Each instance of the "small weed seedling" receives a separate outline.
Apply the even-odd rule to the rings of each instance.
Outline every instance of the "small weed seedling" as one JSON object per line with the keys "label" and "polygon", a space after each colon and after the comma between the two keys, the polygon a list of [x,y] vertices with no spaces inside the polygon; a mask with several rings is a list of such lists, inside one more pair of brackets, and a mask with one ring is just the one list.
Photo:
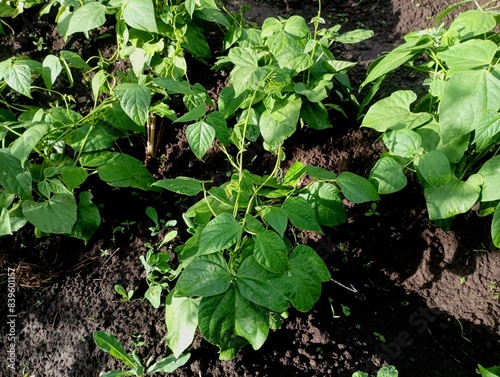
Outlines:
{"label": "small weed seedling", "polygon": [[[397,369],[393,366],[385,366],[381,368],[378,370],[376,377],[398,377],[398,373]],[[351,376],[354,377],[368,377],[370,376],[366,373],[361,371],[358,371]]]}
{"label": "small weed seedling", "polygon": [[115,291],[120,295],[123,302],[130,302],[133,296],[134,292],[134,290],[131,290],[127,292],[123,286],[119,284],[116,284],[114,287]]}

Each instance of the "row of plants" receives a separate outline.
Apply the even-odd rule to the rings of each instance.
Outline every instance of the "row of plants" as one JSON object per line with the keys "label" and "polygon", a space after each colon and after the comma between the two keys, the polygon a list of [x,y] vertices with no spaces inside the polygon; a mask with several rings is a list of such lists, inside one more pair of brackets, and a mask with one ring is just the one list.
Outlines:
{"label": "row of plants", "polygon": [[[198,329],[205,339],[219,347],[221,359],[232,360],[244,345],[259,350],[271,329],[279,329],[290,308],[307,313],[320,297],[322,283],[331,279],[328,267],[311,247],[297,243],[295,229],[323,233],[322,227],[338,226],[347,220],[343,200],[358,203],[381,200],[379,195],[401,190],[406,184],[408,172],[414,171],[423,186],[431,220],[449,219],[479,204],[478,214],[493,214],[492,239],[497,248],[500,244],[499,175],[498,145],[500,141],[498,83],[498,14],[482,9],[461,13],[447,30],[442,26],[406,36],[406,43],[373,63],[363,84],[376,83],[360,106],[347,76],[354,63],[336,59],[330,50],[333,43],[355,44],[372,36],[372,31],[360,30],[340,33],[340,25],[322,29],[321,6],[309,25],[303,17],[267,18],[260,27],[246,22],[242,14],[227,13],[223,4],[213,0],[159,1],[148,0],[84,1],[59,0],[44,4],[39,13],[53,18],[63,39],[75,33],[95,36],[104,25],[113,30],[115,52],[111,57],[93,56],[85,60],[70,50],[46,55],[42,62],[18,55],[0,63],[1,140],[0,159],[0,235],[12,234],[30,222],[37,236],[62,233],[88,242],[100,224],[100,212],[91,192],[97,178],[114,187],[158,191],[165,189],[199,199],[182,215],[190,237],[175,249],[175,259],[157,249],[175,237],[174,232],[141,258],[149,279],[146,297],[156,309],[165,297],[166,343],[173,354],[144,366],[136,354],[129,355],[113,336],[102,331],[94,334],[96,345],[124,362],[130,369],[107,372],[106,376],[135,375],[172,371],[189,360],[188,350]],[[385,77],[404,63],[431,76],[429,93],[412,111],[409,107],[418,97],[408,90],[399,91],[369,107],[361,125],[380,132],[389,152],[383,154],[367,179],[350,172],[337,173],[296,161],[284,172],[286,141],[302,126],[320,131],[331,127],[331,110],[345,114],[343,103],[359,106],[360,118]],[[115,150],[117,141],[139,135],[145,139],[145,159],[155,157],[158,126],[169,123],[187,124],[186,137],[195,157],[202,161],[210,149],[223,154],[229,163],[228,181],[220,185],[193,177],[177,177],[156,181],[138,158]],[[190,82],[189,56],[229,76],[215,102],[201,84]],[[65,87],[74,85],[76,75],[83,77],[93,96],[93,107],[79,113]],[[275,160],[270,171],[252,171],[245,154],[250,146],[260,144]],[[40,2],[10,2],[0,8],[4,30],[8,30],[8,16],[17,16],[26,6],[41,6]],[[206,37],[212,32],[223,34],[222,52],[215,63]],[[113,71],[115,61],[126,61],[131,68],[125,72]],[[53,98],[52,102],[39,104],[42,98]],[[438,23],[453,6],[435,19]]]}

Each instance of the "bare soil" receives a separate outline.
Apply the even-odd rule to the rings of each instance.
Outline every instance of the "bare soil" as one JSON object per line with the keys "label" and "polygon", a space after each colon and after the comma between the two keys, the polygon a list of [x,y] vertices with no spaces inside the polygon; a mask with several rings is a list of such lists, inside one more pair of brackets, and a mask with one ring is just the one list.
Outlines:
{"label": "bare soil", "polygon": [[[218,361],[217,348],[198,337],[191,350],[192,356],[187,365],[171,374],[175,376],[277,377],[286,376],[351,376],[357,369],[372,373],[382,365],[394,364],[403,377],[441,376],[452,377],[474,376],[477,363],[488,366],[500,364],[500,300],[493,295],[500,292],[500,252],[490,242],[489,219],[481,219],[473,212],[457,218],[451,230],[442,230],[428,220],[424,199],[418,184],[411,181],[402,192],[382,198],[373,214],[369,205],[348,206],[348,223],[326,230],[323,236],[304,232],[296,235],[323,256],[335,279],[324,285],[321,299],[310,313],[291,312],[282,329],[271,333],[261,350],[244,349],[234,361]],[[154,206],[163,219],[177,219],[182,240],[182,213],[191,203],[169,193],[150,193],[114,189],[96,181],[91,190],[100,206],[103,224],[87,246],[80,241],[58,236],[36,239],[28,226],[13,236],[0,238],[1,296],[4,304],[7,288],[5,274],[8,267],[14,268],[17,276],[16,311],[16,373],[7,368],[5,347],[0,350],[0,375],[5,376],[67,377],[98,376],[103,371],[121,367],[110,355],[99,350],[92,340],[92,333],[98,329],[113,333],[131,350],[131,336],[142,335],[145,344],[136,349],[143,360],[160,358],[165,353],[163,304],[158,311],[141,298],[146,290],[145,273],[138,256],[146,254],[145,242],[157,242],[148,229],[152,224],[145,214],[145,207]],[[432,26],[432,18],[447,6],[444,2],[425,0],[334,1],[323,1],[322,14],[328,25],[343,24],[341,31],[363,28],[375,30],[375,37],[359,45],[334,47],[337,57],[359,62],[351,77],[354,87],[362,81],[370,61],[401,43],[404,33]],[[375,135],[339,117],[334,128],[320,133],[301,129],[287,142],[286,151],[289,163],[297,160],[339,172],[347,170],[366,176],[381,151]],[[227,165],[222,156],[213,151],[204,163],[194,161],[180,125],[165,129],[161,153],[151,166],[158,179],[180,175],[224,181]],[[2,60],[18,52],[34,57],[38,52],[29,33],[39,33],[49,50],[73,49],[85,56],[98,40],[71,39],[65,44],[48,24],[26,14],[15,20],[16,36],[1,37]],[[309,19],[317,13],[317,1],[245,1],[250,8],[249,18],[258,23],[268,16],[299,14]],[[405,70],[400,70],[383,85],[381,96],[401,88],[422,90],[419,81]],[[124,303],[112,288],[116,283],[135,291],[134,300]],[[7,306],[1,304],[2,334],[7,334]],[[143,144],[137,140],[131,150],[140,158],[144,158]],[[241,2],[228,0],[227,6],[234,10]],[[218,82],[211,82],[215,93]]]}

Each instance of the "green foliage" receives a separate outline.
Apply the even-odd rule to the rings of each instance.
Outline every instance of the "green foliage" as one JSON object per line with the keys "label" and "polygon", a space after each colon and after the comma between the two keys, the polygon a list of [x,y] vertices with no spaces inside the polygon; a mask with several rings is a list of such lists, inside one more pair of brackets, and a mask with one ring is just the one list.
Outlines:
{"label": "green foliage", "polygon": [[[406,184],[405,170],[415,172],[423,188],[430,220],[446,220],[468,211],[479,202],[480,206],[478,213],[481,217],[493,213],[491,233],[494,244],[500,248],[500,229],[498,212],[500,176],[500,112],[500,88],[499,63],[497,53],[500,34],[495,31],[498,21],[495,11],[481,10],[471,10],[459,14],[447,29],[443,26],[407,34],[403,44],[376,61],[369,68],[368,75],[363,85],[375,82],[369,99],[384,78],[403,64],[428,75],[425,85],[429,87],[428,94],[412,107],[417,98],[416,94],[409,90],[400,90],[372,105],[363,118],[362,126],[371,128],[382,133],[382,139],[388,150],[371,170],[370,179],[377,187],[380,194],[387,194],[401,190]],[[439,15],[436,19],[436,25],[443,16]]]}
{"label": "green foliage", "polygon": [[219,109],[225,117],[235,114],[239,119],[246,117],[252,119],[253,136],[258,130],[263,138],[267,149],[273,150],[294,133],[299,121],[319,130],[331,127],[327,107],[342,110],[337,106],[323,101],[331,100],[328,96],[334,88],[342,100],[356,102],[351,89],[346,73],[355,63],[336,60],[329,48],[334,43],[357,43],[372,36],[373,32],[366,30],[356,30],[339,35],[340,24],[328,29],[318,29],[320,23],[324,22],[319,15],[312,20],[315,27],[313,33],[302,16],[293,16],[288,19],[266,18],[261,29],[251,28],[232,28],[226,36],[224,46],[229,49],[227,56],[218,59],[218,68],[232,67],[230,74],[231,87],[226,88],[221,94],[219,101]]}
{"label": "green foliage", "polygon": [[183,365],[188,361],[190,354],[183,354],[176,357],[174,355],[170,355],[156,362],[144,365],[141,361],[135,350],[130,353],[128,353],[120,342],[115,336],[103,331],[96,331],[93,335],[94,341],[99,348],[108,353],[118,360],[124,363],[128,369],[124,370],[115,370],[106,372],[101,376],[111,377],[134,376],[143,376],[155,373],[171,373],[179,367]]}
{"label": "green foliage", "polygon": [[500,366],[485,368],[480,365],[478,365],[478,370],[475,372],[483,377],[499,377],[500,375]]}

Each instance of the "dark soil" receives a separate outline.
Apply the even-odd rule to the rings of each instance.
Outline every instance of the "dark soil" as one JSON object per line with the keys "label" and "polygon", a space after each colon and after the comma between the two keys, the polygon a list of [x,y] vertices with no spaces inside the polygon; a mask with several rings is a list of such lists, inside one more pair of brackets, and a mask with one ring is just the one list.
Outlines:
{"label": "dark soil", "polygon": [[[310,313],[291,312],[282,329],[271,333],[261,350],[243,349],[235,361],[218,361],[217,349],[200,338],[196,339],[187,365],[172,374],[176,376],[351,376],[356,370],[374,371],[382,365],[393,364],[404,377],[438,376],[457,377],[474,376],[477,363],[488,366],[500,364],[500,300],[493,295],[500,292],[500,252],[490,242],[489,221],[471,213],[457,218],[450,231],[441,230],[428,220],[425,204],[418,184],[412,181],[403,191],[383,198],[370,217],[370,205],[348,205],[348,223],[326,230],[323,236],[303,232],[297,235],[323,257],[330,269],[334,280],[324,285],[321,299]],[[165,353],[163,304],[157,311],[146,301],[140,299],[146,290],[145,273],[138,256],[146,254],[145,242],[157,242],[148,229],[152,224],[145,214],[146,206],[154,206],[163,219],[177,219],[181,236],[183,232],[181,214],[190,203],[168,193],[149,193],[111,188],[96,182],[92,192],[101,207],[103,224],[88,245],[59,235],[35,240],[32,228],[26,227],[13,236],[0,238],[2,334],[7,334],[6,275],[8,266],[16,271],[16,373],[7,368],[5,346],[0,352],[1,376],[68,377],[97,376],[103,371],[122,367],[110,355],[98,349],[92,339],[92,333],[100,329],[114,334],[131,350],[131,336],[142,335],[145,344],[136,349],[143,360],[161,358]],[[355,46],[337,46],[335,53],[341,58],[360,62],[351,76],[354,86],[362,80],[369,62],[400,43],[405,32],[431,27],[433,17],[446,7],[446,3],[430,0],[331,1],[323,1],[322,15],[329,25],[341,23],[343,32],[361,27],[374,30],[375,38]],[[324,132],[299,131],[285,146],[289,162],[297,160],[339,172],[347,170],[366,176],[380,152],[375,136],[339,118],[335,128]],[[227,167],[223,157],[213,151],[203,163],[195,162],[180,127],[171,126],[164,132],[162,151],[153,165],[158,179],[180,175],[223,181]],[[17,52],[32,56],[37,50],[28,34],[35,32],[44,37],[48,50],[73,49],[84,54],[92,41],[71,40],[64,44],[46,23],[24,16],[15,20],[18,34],[2,39],[3,59]],[[244,1],[252,9],[248,17],[258,23],[268,16],[299,14],[309,19],[317,13],[317,3],[313,1],[261,1]],[[421,89],[418,81],[403,70],[388,79],[380,95],[401,88]],[[133,302],[122,302],[112,287],[117,283],[135,291]],[[142,144],[138,141],[134,146],[136,155],[143,154]],[[239,4],[232,0],[227,5],[233,9]]]}

